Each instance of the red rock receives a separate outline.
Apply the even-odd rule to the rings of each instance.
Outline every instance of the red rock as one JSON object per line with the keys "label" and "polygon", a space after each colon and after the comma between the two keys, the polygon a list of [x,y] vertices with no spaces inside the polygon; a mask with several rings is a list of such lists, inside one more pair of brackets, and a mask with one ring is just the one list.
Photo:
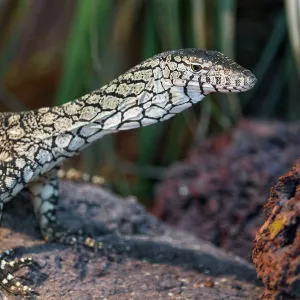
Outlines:
{"label": "red rock", "polygon": [[258,277],[263,283],[267,290],[265,294],[275,298],[269,299],[288,299],[286,297],[291,297],[294,299],[300,299],[300,160],[298,160],[295,166],[285,176],[281,177],[276,185],[271,190],[271,194],[269,199],[265,206],[266,221],[257,233],[255,241],[255,247],[253,250],[253,261],[256,267]]}
{"label": "red rock", "polygon": [[168,171],[163,181],[156,190],[156,205],[154,213],[174,228],[182,229],[195,234],[199,237],[250,260],[256,232],[264,222],[263,207],[269,196],[270,188],[276,183],[277,179],[289,169],[300,155],[300,124],[290,125],[282,123],[243,121],[236,128],[222,136],[209,139],[192,149],[185,160],[174,164]]}

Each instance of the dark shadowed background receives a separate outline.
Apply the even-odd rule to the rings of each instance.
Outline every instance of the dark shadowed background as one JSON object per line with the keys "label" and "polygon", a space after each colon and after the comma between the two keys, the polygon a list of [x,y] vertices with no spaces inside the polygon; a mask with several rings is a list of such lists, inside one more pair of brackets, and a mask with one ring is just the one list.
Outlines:
{"label": "dark shadowed background", "polygon": [[248,93],[227,95],[213,94],[199,104],[169,121],[144,128],[120,133],[106,137],[68,164],[93,174],[101,174],[118,193],[125,195],[134,194],[147,206],[153,205],[153,187],[163,177],[165,168],[175,161],[182,159],[191,145],[200,142],[208,136],[218,134],[231,128],[244,116],[270,120],[296,121],[300,115],[299,86],[300,58],[300,3],[292,0],[133,0],[0,0],[0,111],[17,111],[61,104],[79,97],[103,85],[136,64],[155,54],[170,49],[188,47],[218,50],[233,58],[241,65],[252,70],[259,80],[256,87]]}

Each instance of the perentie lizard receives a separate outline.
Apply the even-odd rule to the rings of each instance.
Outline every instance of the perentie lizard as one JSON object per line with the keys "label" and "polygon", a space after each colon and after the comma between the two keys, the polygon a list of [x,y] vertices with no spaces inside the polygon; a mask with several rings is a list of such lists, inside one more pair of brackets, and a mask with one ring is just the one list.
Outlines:
{"label": "perentie lizard", "polygon": [[[11,199],[25,188],[30,191],[35,214],[43,236],[48,241],[70,244],[78,243],[93,248],[98,248],[99,244],[92,238],[82,233],[71,232],[63,228],[57,223],[56,214],[56,209],[58,198],[58,169],[64,160],[75,155],[106,134],[148,125],[166,120],[201,100],[208,94],[212,92],[237,92],[249,90],[254,86],[256,79],[253,74],[219,52],[194,49],[184,49],[165,52],[157,55],[141,63],[101,88],[80,98],[62,105],[17,113],[0,113],[0,218],[2,213],[3,203]],[[7,250],[0,257],[0,283],[3,288],[12,293],[26,296],[34,293],[32,289],[21,284],[12,274],[21,267],[31,263],[31,258],[25,258],[10,260],[11,251]]]}

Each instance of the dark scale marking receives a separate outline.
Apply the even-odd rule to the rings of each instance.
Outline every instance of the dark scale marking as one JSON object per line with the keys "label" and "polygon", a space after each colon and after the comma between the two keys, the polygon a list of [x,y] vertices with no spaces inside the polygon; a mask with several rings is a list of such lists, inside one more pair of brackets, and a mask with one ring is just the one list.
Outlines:
{"label": "dark scale marking", "polygon": [[218,89],[215,84],[214,86],[212,83],[212,85],[216,92],[218,92]]}
{"label": "dark scale marking", "polygon": [[226,86],[229,86],[231,81],[229,76],[225,76],[226,84],[225,82]]}
{"label": "dark scale marking", "polygon": [[199,81],[199,87],[202,95],[205,95],[204,88],[203,90],[203,85],[200,78],[199,77],[198,83]]}
{"label": "dark scale marking", "polygon": [[184,90],[183,88],[184,94],[187,95],[185,96],[189,98],[189,102],[190,100],[190,96],[188,94],[188,85],[190,81],[194,78],[194,75],[192,74],[189,79],[188,82],[187,80],[185,85],[184,86]]}

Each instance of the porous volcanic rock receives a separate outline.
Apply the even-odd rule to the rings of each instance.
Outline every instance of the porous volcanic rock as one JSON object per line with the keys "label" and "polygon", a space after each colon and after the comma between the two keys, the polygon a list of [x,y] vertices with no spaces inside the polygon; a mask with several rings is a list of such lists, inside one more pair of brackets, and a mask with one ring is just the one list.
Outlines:
{"label": "porous volcanic rock", "polygon": [[263,206],[269,197],[270,188],[274,185],[279,177],[286,173],[300,155],[300,124],[289,125],[278,122],[274,123],[243,120],[234,129],[220,137],[214,137],[203,142],[193,148],[184,160],[173,165],[167,172],[164,179],[156,189],[156,203],[153,213],[174,228],[185,230],[213,243],[218,246],[231,251],[246,259],[251,261],[251,253],[256,232],[264,222]]}
{"label": "porous volcanic rock", "polygon": [[300,159],[296,164],[285,176],[281,177],[276,185],[271,190],[271,194],[269,199],[265,206],[266,221],[256,234],[255,247],[253,250],[253,261],[255,265],[259,279],[263,282],[267,290],[263,295],[261,299],[300,299]]}
{"label": "porous volcanic rock", "polygon": [[[81,228],[99,238],[103,243],[103,249],[96,253],[81,247],[73,248],[63,245],[46,243],[42,238],[36,223],[31,203],[27,198],[21,197],[14,199],[5,205],[2,226],[0,233],[2,251],[9,248],[16,248],[16,256],[30,255],[39,264],[18,272],[25,284],[32,286],[41,295],[38,299],[84,300],[175,299],[228,299],[255,299],[262,291],[262,287],[256,277],[255,270],[251,264],[236,256],[225,252],[187,233],[173,230],[150,215],[137,203],[132,199],[122,199],[103,189],[87,184],[62,182],[58,218],[61,223],[71,229]],[[2,299],[17,299],[2,291]]]}

